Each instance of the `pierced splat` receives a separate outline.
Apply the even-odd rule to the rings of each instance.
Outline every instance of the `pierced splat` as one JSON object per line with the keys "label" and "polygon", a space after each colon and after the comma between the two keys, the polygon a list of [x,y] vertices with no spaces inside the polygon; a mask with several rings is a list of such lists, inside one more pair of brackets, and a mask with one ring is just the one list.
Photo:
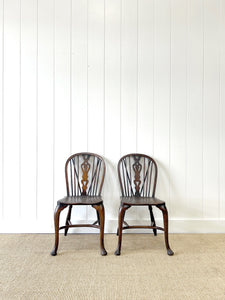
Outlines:
{"label": "pierced splat", "polygon": [[133,165],[133,169],[135,173],[134,179],[133,183],[134,181],[135,189],[135,196],[140,196],[140,191],[139,193],[141,181],[140,178],[140,173],[142,169],[142,166],[139,161],[140,161],[140,156],[134,156],[134,161],[135,161]]}
{"label": "pierced splat", "polygon": [[155,193],[157,176],[157,168],[156,164],[153,159],[149,158],[148,156],[136,154],[130,154],[121,158],[121,162],[118,166],[119,178],[121,187],[122,195],[123,196],[149,197],[154,197]]}
{"label": "pierced splat", "polygon": [[81,168],[83,173],[81,182],[82,184],[82,191],[81,195],[86,195],[87,186],[89,181],[88,178],[88,173],[90,169],[90,163],[88,161],[90,156],[88,155],[83,155],[84,162],[81,164]]}

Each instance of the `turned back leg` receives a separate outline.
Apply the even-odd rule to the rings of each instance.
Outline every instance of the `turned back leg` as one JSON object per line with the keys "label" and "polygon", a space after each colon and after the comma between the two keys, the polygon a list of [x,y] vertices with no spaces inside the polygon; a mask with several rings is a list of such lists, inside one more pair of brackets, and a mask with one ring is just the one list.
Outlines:
{"label": "turned back leg", "polygon": [[[156,226],[155,220],[153,212],[152,207],[150,204],[148,207],[149,209],[151,222],[151,226]],[[154,236],[158,235],[157,234],[157,230],[155,229],[153,229]]]}

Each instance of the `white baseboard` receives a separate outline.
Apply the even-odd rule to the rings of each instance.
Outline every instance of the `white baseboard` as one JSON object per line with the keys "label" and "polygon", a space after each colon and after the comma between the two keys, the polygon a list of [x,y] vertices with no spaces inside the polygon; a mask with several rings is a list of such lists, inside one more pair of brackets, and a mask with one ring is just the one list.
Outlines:
{"label": "white baseboard", "polygon": [[[169,224],[169,233],[225,233],[225,219],[170,219]],[[53,222],[39,222],[41,221],[26,223],[22,220],[18,220],[13,222],[3,221],[3,219],[0,223],[0,233],[53,233],[54,229]],[[117,228],[118,220],[106,220],[105,225],[105,233],[115,233]],[[96,229],[90,228],[78,228],[74,229],[71,229],[70,232],[83,233],[95,233],[99,231]],[[149,225],[149,220],[125,220],[131,225]],[[128,230],[124,232],[146,233],[150,231],[147,229],[137,229],[135,230]],[[157,225],[162,226],[162,219],[156,220]],[[87,223],[87,220],[77,220],[76,223]]]}

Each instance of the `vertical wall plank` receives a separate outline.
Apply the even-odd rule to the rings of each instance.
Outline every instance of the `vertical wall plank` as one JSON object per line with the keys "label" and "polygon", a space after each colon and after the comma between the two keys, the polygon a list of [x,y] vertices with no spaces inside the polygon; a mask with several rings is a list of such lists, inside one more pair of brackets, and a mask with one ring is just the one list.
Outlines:
{"label": "vertical wall plank", "polygon": [[55,3],[55,26],[54,33],[55,37],[54,44],[54,93],[55,103],[54,107],[55,111],[54,126],[54,152],[55,150],[54,159],[54,179],[55,203],[62,197],[66,195],[66,189],[64,168],[66,160],[70,154],[70,119],[71,97],[70,91],[71,87],[71,72],[70,68],[71,60],[71,26],[72,22],[71,18],[72,14],[71,9],[71,0],[62,1],[58,0]]}
{"label": "vertical wall plank", "polygon": [[21,219],[26,220],[31,219],[35,219],[36,213],[36,167],[37,169],[36,160],[36,134],[35,136],[37,119],[36,112],[37,90],[37,14],[37,0],[22,0],[21,3],[21,109],[21,184]]}
{"label": "vertical wall plank", "polygon": [[220,198],[219,196],[220,201],[219,205],[220,211],[220,216],[221,218],[225,218],[225,184],[224,186],[225,178],[225,116],[225,62],[225,34],[224,36],[225,28],[225,2],[222,0],[220,2],[220,32],[219,30],[220,36],[220,90],[220,138],[219,136],[220,142],[220,163],[219,161],[220,169],[220,180],[219,184],[220,190]]}
{"label": "vertical wall plank", "polygon": [[[96,153],[103,155],[104,153],[104,113],[105,109],[104,96],[104,91],[105,87],[104,82],[104,61],[105,57],[104,40],[104,12],[105,8],[104,4],[104,0],[89,0],[88,5],[88,151]],[[89,219],[96,219],[96,214],[93,208],[88,207],[87,212]]]}
{"label": "vertical wall plank", "polygon": [[4,4],[3,0],[1,0],[0,3],[0,38],[1,42],[0,49],[0,115],[1,119],[0,124],[0,136],[1,134],[0,141],[0,192],[0,215],[2,219],[3,217],[3,168],[4,164],[3,159],[3,129],[4,115],[3,111],[4,101],[4,86],[3,82],[4,78]]}
{"label": "vertical wall plank", "polygon": [[[154,0],[145,0],[141,1],[138,1],[137,14],[137,89],[137,105],[136,109],[137,119],[136,129],[137,137],[137,147],[136,151],[139,153],[144,153],[151,156],[154,156],[154,65],[155,67],[154,56],[154,24],[155,19],[154,12]],[[142,207],[137,210],[136,219],[145,218],[149,219],[149,211],[146,207]]]}
{"label": "vertical wall plank", "polygon": [[188,33],[187,40],[188,44],[187,65],[187,121],[187,179],[186,179],[188,207],[187,206],[188,217],[193,218],[202,218],[202,179],[202,152],[203,148],[202,139],[202,117],[203,109],[202,105],[203,93],[202,89],[203,85],[203,17],[203,8],[201,0],[190,0],[187,8],[188,12]]}
{"label": "vertical wall plank", "polygon": [[[20,150],[20,143],[19,139],[20,133],[20,86],[20,0],[10,0],[8,1],[4,1],[4,88],[4,130],[3,134],[4,138],[4,192],[3,196],[4,202],[4,219],[17,220],[20,212],[20,188],[19,184],[20,180],[20,172],[19,168],[20,164],[19,156]],[[12,192],[13,190],[14,197],[12,197]]]}
{"label": "vertical wall plank", "polygon": [[145,153],[149,155],[153,155],[154,151],[154,82],[154,68],[155,64],[154,57],[155,59],[154,46],[154,23],[155,19],[154,12],[154,5],[155,1],[144,0],[138,2],[138,19],[137,23],[138,37],[137,56],[138,54],[137,79],[138,94],[137,113],[137,152],[141,153]]}
{"label": "vertical wall plank", "polygon": [[[81,1],[77,0],[73,1],[72,8],[72,33],[71,31],[72,39],[72,87],[71,120],[71,141],[72,153],[75,153],[87,151],[87,126],[88,122],[87,115],[87,72],[88,68],[87,59],[87,47],[88,43],[87,38],[87,28],[88,24],[87,15],[88,9],[87,5],[88,1]],[[87,208],[83,206],[77,206],[73,211],[73,218],[78,219],[85,220]]]}
{"label": "vertical wall plank", "polygon": [[53,214],[53,156],[53,112],[54,114],[53,105],[53,47],[54,11],[54,1],[52,0],[44,1],[46,0],[38,0],[38,51],[37,56],[38,88],[37,93],[38,97],[37,106],[37,160],[37,220],[41,220],[42,223],[51,224],[54,219],[49,217]]}
{"label": "vertical wall plank", "polygon": [[[122,38],[121,53],[122,57],[121,68],[121,156],[130,153],[137,151],[137,116],[138,94],[137,85],[138,83],[137,78],[138,58],[137,54],[138,44],[138,34],[137,30],[138,12],[138,4],[137,0],[122,0],[122,26],[121,30]],[[127,219],[136,219],[137,211],[131,208],[127,211],[126,215]]]}
{"label": "vertical wall plank", "polygon": [[106,175],[103,192],[105,203],[106,218],[116,220],[118,211],[119,201],[119,196],[120,192],[117,177],[117,168],[116,170],[117,163],[120,157],[120,97],[121,87],[120,83],[121,59],[121,14],[121,4],[120,0],[106,0],[105,5],[105,154],[107,165]]}
{"label": "vertical wall plank", "polygon": [[208,218],[214,218],[218,217],[219,201],[219,160],[218,156],[219,152],[219,94],[220,89],[219,82],[220,84],[219,73],[219,47],[214,46],[220,44],[219,37],[219,1],[206,0],[204,4],[204,77],[204,122],[203,161],[203,168],[204,172],[203,177],[204,178],[203,182],[204,212],[204,216]]}
{"label": "vertical wall plank", "polygon": [[138,13],[137,4],[137,0],[122,0],[122,42],[121,49],[122,53],[121,80],[121,155],[129,153],[136,152],[137,148],[137,136],[136,132],[137,120],[137,56],[137,11]]}
{"label": "vertical wall plank", "polygon": [[88,150],[91,152],[95,152],[100,154],[104,154],[104,0],[89,0],[88,5]]}
{"label": "vertical wall plank", "polygon": [[[120,87],[121,89],[120,81],[121,47],[121,2],[118,0],[106,0],[105,15],[105,154],[111,161],[116,163],[120,157],[120,95]],[[117,146],[115,149],[115,142]]]}
{"label": "vertical wall plank", "polygon": [[169,202],[170,184],[170,173],[169,169],[170,165],[170,154],[169,150],[170,146],[170,85],[171,59],[170,35],[171,17],[171,11],[170,0],[164,1],[165,0],[155,1],[155,30],[154,34],[155,38],[155,45],[154,54],[155,52],[154,69],[154,156],[158,165],[158,171],[157,196],[165,200],[167,204],[169,211],[172,204]]}
{"label": "vertical wall plank", "polygon": [[171,8],[171,99],[170,144],[170,175],[171,201],[177,204],[173,206],[172,213],[173,217],[184,217],[186,213],[186,118],[187,86],[186,88],[187,70],[186,62],[187,54],[187,0],[173,0]]}
{"label": "vertical wall plank", "polygon": [[72,153],[87,151],[87,122],[88,124],[87,115],[87,49],[87,27],[88,23],[87,16],[87,5],[88,1],[81,1],[77,0],[72,2],[72,45],[72,111],[72,117],[71,121],[72,127],[71,139],[72,147]]}

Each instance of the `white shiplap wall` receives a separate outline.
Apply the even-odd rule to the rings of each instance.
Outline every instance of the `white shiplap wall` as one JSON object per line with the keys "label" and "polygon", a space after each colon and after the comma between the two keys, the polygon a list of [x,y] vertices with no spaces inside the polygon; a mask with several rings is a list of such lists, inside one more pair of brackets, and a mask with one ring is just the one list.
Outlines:
{"label": "white shiplap wall", "polygon": [[[115,232],[119,202],[119,189],[116,171],[116,164],[121,155],[132,152],[141,152],[154,156],[159,166],[158,196],[166,200],[169,211],[171,232],[224,232],[225,222],[225,0],[15,0],[0,0],[0,113],[1,117],[0,128],[1,135],[0,144],[0,232],[53,232],[53,212],[57,199],[65,195],[64,166],[66,158],[73,153],[83,151],[96,152],[105,157],[107,168],[106,180],[103,192],[106,212],[106,232]],[[96,213],[91,208],[78,207],[74,212],[74,219],[83,221],[93,219]],[[141,218],[148,219],[148,210],[140,209],[127,211],[127,217],[132,223]],[[162,217],[156,212],[157,218]]]}

